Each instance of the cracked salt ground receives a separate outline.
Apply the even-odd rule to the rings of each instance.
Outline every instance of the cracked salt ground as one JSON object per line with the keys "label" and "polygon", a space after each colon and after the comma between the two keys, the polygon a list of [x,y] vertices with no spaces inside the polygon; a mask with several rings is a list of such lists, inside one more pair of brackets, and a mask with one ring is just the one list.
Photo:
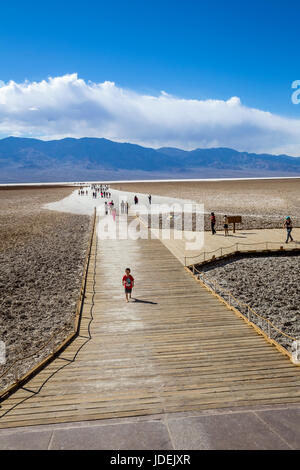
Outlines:
{"label": "cracked salt ground", "polygon": [[[0,339],[5,341],[7,358],[5,365],[0,366],[0,373],[10,365],[13,359],[31,354],[47,341],[51,335],[65,327],[71,331],[77,297],[82,275],[82,269],[89,233],[90,218],[86,216],[59,213],[42,210],[41,206],[45,201],[54,200],[68,194],[70,190],[53,189],[29,190],[12,190],[11,192],[0,195],[0,213],[5,222],[0,231],[1,246],[0,253]],[[32,367],[37,358],[33,357],[23,362],[20,372],[24,373]],[[13,372],[0,380],[0,389],[5,388],[13,379]],[[62,336],[57,336],[57,343],[61,342],[67,333],[63,331]],[[50,351],[46,347],[45,356]]]}
{"label": "cracked salt ground", "polygon": [[[300,294],[299,285],[300,263],[300,255],[290,255],[288,256],[256,257],[238,259],[220,263],[211,268],[207,267],[204,270],[208,276],[215,279],[219,285],[231,291],[234,296],[241,301],[251,306],[255,311],[268,319],[278,328],[285,333],[291,336],[296,337],[300,336]],[[283,345],[287,346],[285,339],[279,335],[276,339]]]}

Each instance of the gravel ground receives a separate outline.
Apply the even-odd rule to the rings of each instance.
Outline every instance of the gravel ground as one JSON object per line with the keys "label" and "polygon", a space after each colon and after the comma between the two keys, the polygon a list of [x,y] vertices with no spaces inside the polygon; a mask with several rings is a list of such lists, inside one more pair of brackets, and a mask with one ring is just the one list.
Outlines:
{"label": "gravel ground", "polygon": [[[239,300],[249,305],[259,314],[268,319],[281,331],[291,336],[300,338],[300,292],[299,287],[300,255],[284,255],[282,256],[263,256],[259,257],[253,256],[249,257],[235,258],[231,260],[217,262],[214,265],[202,267],[202,269],[210,279],[215,279],[220,286],[231,291],[234,296]],[[277,341],[285,347],[290,349],[290,342],[285,339],[282,335],[276,334],[274,329],[273,334]]]}
{"label": "gravel ground", "polygon": [[216,230],[223,230],[223,215],[242,215],[243,225],[237,225],[237,229],[281,228],[284,218],[288,215],[292,217],[294,227],[300,227],[299,211],[300,207],[300,178],[294,179],[241,180],[186,182],[169,182],[115,183],[111,187],[125,191],[140,192],[152,195],[152,201],[155,202],[155,195],[165,196],[191,200],[204,206],[205,219],[204,230],[210,230],[209,215],[211,211],[215,212],[216,218]]}
{"label": "gravel ground", "polygon": [[[174,228],[174,220],[176,220],[175,228],[179,230],[188,230],[199,231],[203,230],[204,225],[204,231],[211,231],[210,214],[204,214],[204,222],[202,216],[203,215],[189,213],[185,214],[170,212],[174,219],[169,220],[169,214],[160,214],[160,216],[151,218],[151,223],[148,223],[148,219],[146,215],[142,214],[140,216],[151,228],[156,229],[160,227],[163,228],[167,228],[169,223],[170,228]],[[285,218],[281,216],[261,216],[255,215],[251,216],[245,214],[242,218],[242,224],[236,224],[236,230],[261,229],[283,228],[283,225]],[[224,222],[223,220],[224,214],[215,212],[216,220],[215,230],[220,231],[224,231]],[[294,216],[292,219],[294,227],[300,227],[300,217]],[[230,231],[232,231],[232,223],[229,226]],[[239,215],[231,213],[225,215]]]}
{"label": "gravel ground", "polygon": [[[71,193],[70,189],[60,189],[36,189],[0,191],[0,214],[1,218],[0,237],[0,338],[6,345],[6,364],[0,367],[0,375],[15,359],[32,354],[54,334],[64,329],[57,337],[56,344],[60,343],[72,329],[76,303],[81,282],[84,261],[89,234],[90,216],[61,213],[41,209],[43,204],[60,199]],[[42,358],[35,356],[22,362],[18,373],[23,374]],[[12,380],[12,374],[0,380],[0,390],[6,387]],[[49,352],[49,347],[43,353],[44,358]]]}

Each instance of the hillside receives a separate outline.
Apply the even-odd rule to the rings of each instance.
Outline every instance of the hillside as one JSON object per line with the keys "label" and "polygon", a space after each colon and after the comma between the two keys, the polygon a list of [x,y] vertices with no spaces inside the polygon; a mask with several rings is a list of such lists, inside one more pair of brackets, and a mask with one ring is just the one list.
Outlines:
{"label": "hillside", "polygon": [[300,158],[283,155],[278,156],[265,154],[257,155],[225,148],[197,149],[190,151],[173,148],[152,149],[129,143],[119,143],[101,138],[83,138],[79,139],[67,138],[60,140],[46,141],[26,138],[8,137],[0,141],[0,182],[67,181],[81,179],[134,179],[176,178],[180,177],[184,178],[219,177],[291,176],[300,175]]}

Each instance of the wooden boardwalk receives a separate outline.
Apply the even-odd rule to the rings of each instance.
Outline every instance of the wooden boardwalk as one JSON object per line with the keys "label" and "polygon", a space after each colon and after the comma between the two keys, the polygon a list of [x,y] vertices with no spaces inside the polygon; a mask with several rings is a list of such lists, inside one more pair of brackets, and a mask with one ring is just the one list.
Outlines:
{"label": "wooden boardwalk", "polygon": [[[300,250],[300,228],[294,228],[292,234],[295,241],[285,244],[286,232],[284,229],[265,229],[239,230],[234,234],[230,230],[230,235],[225,237],[223,231],[218,231],[216,235],[213,235],[209,232],[204,232],[202,236],[198,235],[199,242],[195,237],[196,247],[192,249],[187,249],[187,243],[188,239],[183,235],[181,239],[175,238],[183,234],[172,230],[170,232],[170,238],[164,239],[162,235],[163,231],[153,230],[159,237],[163,243],[177,258],[182,264],[191,265],[203,261],[203,253],[207,254],[204,259],[209,260],[213,255],[220,256],[219,249],[223,248],[223,254],[227,254],[234,253],[237,248],[240,251],[245,251],[255,249],[258,251],[266,250],[266,246],[272,250],[279,250],[281,245],[287,251],[295,249]],[[185,232],[190,236],[195,236],[195,232],[189,232]]]}
{"label": "wooden boardwalk", "polygon": [[[158,239],[136,240],[99,240],[97,248],[95,236],[92,249],[92,256],[88,274],[87,294],[79,336],[62,354],[22,388],[0,404],[0,428],[172,412],[281,403],[300,403],[300,370],[248,326],[214,298],[189,275],[178,260]],[[137,300],[126,305],[121,282],[123,272],[128,265],[137,282],[133,293]]]}

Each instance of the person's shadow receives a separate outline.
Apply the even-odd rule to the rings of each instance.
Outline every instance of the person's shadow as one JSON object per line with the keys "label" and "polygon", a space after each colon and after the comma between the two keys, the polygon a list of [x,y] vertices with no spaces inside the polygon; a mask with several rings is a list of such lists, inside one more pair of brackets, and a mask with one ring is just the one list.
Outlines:
{"label": "person's shadow", "polygon": [[142,303],[155,305],[158,303],[150,301],[142,300],[135,298],[133,298],[131,299],[135,301],[133,302]]}

